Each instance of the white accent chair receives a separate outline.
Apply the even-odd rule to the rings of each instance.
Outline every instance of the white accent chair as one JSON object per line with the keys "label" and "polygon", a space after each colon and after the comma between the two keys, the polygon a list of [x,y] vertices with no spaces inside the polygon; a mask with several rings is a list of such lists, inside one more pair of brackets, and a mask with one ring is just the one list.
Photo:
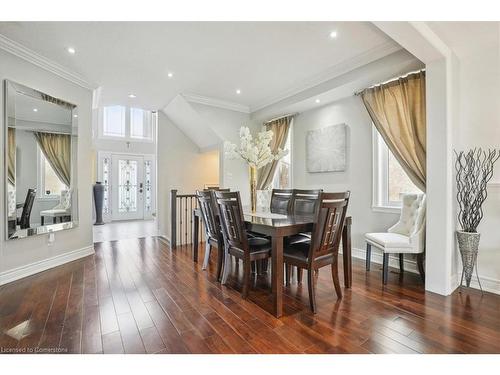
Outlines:
{"label": "white accent chair", "polygon": [[425,194],[403,194],[402,199],[402,206],[400,220],[385,233],[369,233],[365,234],[365,239],[367,244],[366,259],[366,270],[370,271],[371,251],[371,246],[375,247],[383,251],[383,284],[387,284],[388,272],[389,254],[399,254],[399,259],[400,271],[404,273],[404,254],[416,254],[419,273],[423,281],[425,281],[424,265],[423,264],[425,245],[425,207],[426,199]]}
{"label": "white accent chair", "polygon": [[57,222],[58,217],[61,223],[64,217],[71,217],[71,192],[68,190],[62,190],[60,194],[60,200],[59,204],[52,208],[53,209],[45,210],[40,212],[41,220],[41,225],[44,225],[44,217],[53,217],[53,223]]}

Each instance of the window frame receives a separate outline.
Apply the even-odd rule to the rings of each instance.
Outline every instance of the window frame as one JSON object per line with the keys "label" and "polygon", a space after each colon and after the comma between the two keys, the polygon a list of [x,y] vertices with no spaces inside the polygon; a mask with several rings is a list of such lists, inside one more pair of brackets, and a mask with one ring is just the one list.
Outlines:
{"label": "window frame", "polygon": [[42,151],[37,144],[37,192],[36,196],[38,200],[43,201],[56,201],[60,200],[60,194],[55,194],[45,195],[45,164],[47,161]]}
{"label": "window frame", "polygon": [[[294,166],[293,151],[292,153],[293,148],[294,132],[293,133],[294,128],[293,123],[294,125],[294,120],[292,119],[289,126],[289,131],[288,136],[290,139],[290,146],[288,151],[289,151],[290,158],[289,179],[289,186],[285,188],[292,188],[293,184],[293,164]],[[275,180],[279,170],[279,163],[275,171],[275,172],[271,186],[271,189],[277,189],[274,185]],[[280,161],[278,162],[281,162],[281,158]]]}
{"label": "window frame", "polygon": [[389,213],[401,213],[402,201],[389,201],[389,181],[388,177],[389,157],[389,150],[382,137],[379,133],[374,125],[372,123],[372,156],[373,162],[372,173],[373,177],[372,202],[372,210],[376,212]]}
{"label": "window frame", "polygon": [[[97,133],[98,133],[98,139],[104,140],[123,141],[127,142],[148,143],[155,143],[157,116],[158,116],[157,111],[152,111],[148,110],[138,107],[127,106],[121,105],[107,105],[99,108],[99,117]],[[115,106],[119,106],[125,109],[125,132],[124,136],[120,136],[104,135],[104,115],[105,107],[112,107]],[[145,138],[133,137],[131,133],[131,113],[132,109],[139,109],[143,111],[143,118],[145,121],[147,117],[150,121],[150,138]]]}
{"label": "window frame", "polygon": [[[99,129],[99,138],[104,139],[122,140],[126,139],[127,135],[127,123],[128,121],[127,116],[129,116],[127,111],[128,107],[119,105],[111,105],[107,106],[103,106],[101,109],[100,113],[101,121],[98,123],[100,124]],[[124,120],[125,118],[124,125],[124,135],[122,136],[105,134],[104,132],[105,120],[105,108],[107,108],[108,107],[121,107],[124,111]]]}

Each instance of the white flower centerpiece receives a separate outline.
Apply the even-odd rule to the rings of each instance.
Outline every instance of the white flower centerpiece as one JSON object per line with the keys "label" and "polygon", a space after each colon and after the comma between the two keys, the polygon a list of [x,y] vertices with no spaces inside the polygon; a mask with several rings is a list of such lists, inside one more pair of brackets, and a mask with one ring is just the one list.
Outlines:
{"label": "white flower centerpiece", "polygon": [[271,130],[264,130],[258,133],[255,138],[251,135],[249,128],[244,126],[240,128],[240,143],[239,147],[232,143],[226,141],[224,145],[226,158],[233,159],[240,157],[249,164],[250,178],[251,206],[252,212],[256,212],[257,171],[261,168],[272,162],[280,159],[288,154],[288,150],[279,150],[273,154],[270,145],[272,139],[274,135]]}

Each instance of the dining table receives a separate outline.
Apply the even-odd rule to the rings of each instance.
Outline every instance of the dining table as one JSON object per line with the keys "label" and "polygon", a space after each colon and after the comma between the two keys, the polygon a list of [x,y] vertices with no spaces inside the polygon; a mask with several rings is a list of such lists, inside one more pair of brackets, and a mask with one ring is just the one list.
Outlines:
{"label": "dining table", "polygon": [[[283,248],[284,238],[301,233],[311,232],[314,224],[314,215],[279,214],[271,212],[269,209],[260,209],[255,212],[251,212],[249,208],[243,207],[244,218],[247,231],[264,235],[270,237],[272,248],[272,270],[271,274],[274,315],[278,318],[282,316],[283,312],[283,287],[284,283],[283,260]],[[344,276],[344,286],[349,289],[352,284],[351,233],[352,217],[347,215],[342,232],[342,249]],[[199,238],[200,230],[199,230],[201,211],[199,208],[194,208],[192,214],[192,233],[193,255],[194,261],[198,262]]]}

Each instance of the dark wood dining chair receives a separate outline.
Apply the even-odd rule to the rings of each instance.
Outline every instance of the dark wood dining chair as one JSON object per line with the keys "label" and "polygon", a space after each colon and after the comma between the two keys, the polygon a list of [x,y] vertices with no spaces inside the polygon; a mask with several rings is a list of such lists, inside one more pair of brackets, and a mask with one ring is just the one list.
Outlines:
{"label": "dark wood dining chair", "polygon": [[338,250],[344,224],[349,201],[350,191],[338,193],[321,193],[319,199],[315,214],[315,221],[313,225],[311,240],[284,245],[284,263],[308,270],[308,286],[309,298],[311,310],[315,313],[316,309],[314,278],[315,271],[327,265],[331,266],[333,282],[338,299],[342,298],[342,293],[339,280],[338,271]]}
{"label": "dark wood dining chair", "polygon": [[298,189],[294,189],[291,202],[291,212],[296,215],[300,215],[302,214],[309,215],[314,213],[318,203],[318,198],[323,189],[304,190]]}
{"label": "dark wood dining chair", "polygon": [[214,190],[206,189],[205,191],[196,191],[199,207],[202,215],[202,220],[205,230],[205,253],[202,268],[204,271],[208,266],[212,247],[217,248],[217,266],[216,277],[219,281],[221,277],[222,264],[224,256],[224,243],[220,226],[219,218],[217,214],[217,209],[215,201]]}
{"label": "dark wood dining chair", "polygon": [[211,191],[220,191],[229,192],[230,190],[231,189],[227,188],[211,187],[203,189],[204,192]]}
{"label": "dark wood dining chair", "polygon": [[220,220],[225,246],[224,264],[221,284],[225,284],[229,274],[232,256],[243,261],[243,284],[242,297],[247,298],[250,286],[251,268],[251,263],[257,261],[267,259],[271,257],[271,244],[268,239],[259,237],[249,237],[246,230],[240,196],[240,192],[225,192],[215,191],[216,202],[218,207]]}
{"label": "dark wood dining chair", "polygon": [[25,229],[30,228],[30,217],[33,205],[36,195],[36,189],[30,189],[32,188],[28,189],[27,195],[23,206],[22,207],[22,211],[21,216],[18,220],[17,224],[19,225],[21,229]]}
{"label": "dark wood dining chair", "polygon": [[[293,193],[290,205],[290,211],[295,215],[311,215],[315,213],[317,205],[319,201],[319,196],[323,189],[313,189],[309,190],[293,189]],[[310,241],[311,237],[311,233],[301,233],[286,238],[286,243],[291,244]],[[289,285],[292,273],[291,265],[286,265],[285,272],[285,277],[287,285]],[[298,268],[297,271],[297,280],[300,284],[302,280],[302,269]]]}
{"label": "dark wood dining chair", "polygon": [[293,193],[293,189],[273,189],[272,191],[270,205],[270,211],[274,213],[283,214],[287,214],[291,211],[291,206]]}

